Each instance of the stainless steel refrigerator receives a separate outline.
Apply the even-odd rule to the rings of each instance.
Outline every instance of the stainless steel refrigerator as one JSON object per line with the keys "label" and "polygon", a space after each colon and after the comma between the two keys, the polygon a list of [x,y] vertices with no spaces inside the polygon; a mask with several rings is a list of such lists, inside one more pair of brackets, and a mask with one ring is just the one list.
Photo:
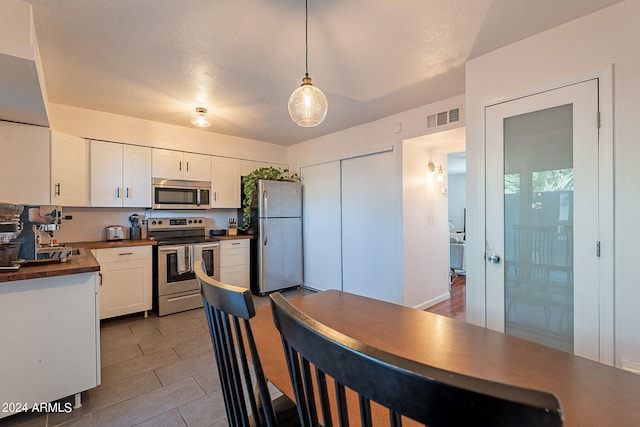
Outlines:
{"label": "stainless steel refrigerator", "polygon": [[257,227],[254,242],[256,259],[254,277],[254,291],[262,295],[277,290],[299,286],[303,283],[302,207],[302,189],[301,184],[292,182],[265,180],[259,180],[257,184],[258,205],[256,215]]}

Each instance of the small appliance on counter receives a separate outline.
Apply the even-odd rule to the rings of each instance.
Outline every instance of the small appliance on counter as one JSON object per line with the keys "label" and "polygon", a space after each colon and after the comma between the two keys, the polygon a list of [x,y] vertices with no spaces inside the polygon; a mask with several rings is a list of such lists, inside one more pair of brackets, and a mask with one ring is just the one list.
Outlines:
{"label": "small appliance on counter", "polygon": [[22,260],[18,259],[21,246],[21,242],[12,242],[12,240],[19,236],[22,230],[22,224],[20,220],[20,216],[23,210],[22,205],[4,204],[0,204],[0,271],[9,270],[17,270]]}
{"label": "small appliance on counter", "polygon": [[142,237],[142,230],[140,226],[140,222],[139,215],[137,214],[133,214],[129,216],[129,220],[131,224],[130,231],[130,235],[129,239],[132,240],[140,240]]}
{"label": "small appliance on counter", "polygon": [[124,227],[119,225],[114,225],[110,226],[107,226],[105,232],[105,239],[108,241],[124,240]]}

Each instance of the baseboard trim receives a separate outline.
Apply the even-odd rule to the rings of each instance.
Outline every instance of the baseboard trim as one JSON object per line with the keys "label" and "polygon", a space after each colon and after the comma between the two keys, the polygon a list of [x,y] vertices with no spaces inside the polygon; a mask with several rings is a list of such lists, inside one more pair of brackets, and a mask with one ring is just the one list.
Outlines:
{"label": "baseboard trim", "polygon": [[444,293],[444,294],[415,306],[413,306],[413,308],[421,310],[425,310],[439,303],[447,300],[450,299],[450,294],[451,293],[448,292]]}

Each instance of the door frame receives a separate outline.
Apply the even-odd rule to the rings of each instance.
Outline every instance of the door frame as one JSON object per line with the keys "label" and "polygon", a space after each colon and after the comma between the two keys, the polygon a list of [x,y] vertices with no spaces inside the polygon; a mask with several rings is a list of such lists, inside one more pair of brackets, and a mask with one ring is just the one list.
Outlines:
{"label": "door frame", "polygon": [[[615,329],[614,316],[615,312],[614,237],[614,174],[613,119],[613,64],[605,67],[543,85],[534,87],[482,103],[482,133],[484,137],[479,147],[478,158],[483,160],[478,166],[478,178],[486,184],[486,109],[490,106],[547,91],[593,79],[598,79],[598,90],[600,117],[599,140],[599,191],[600,195],[598,204],[599,218],[599,233],[601,245],[599,278],[598,276],[600,323],[599,362],[611,365],[615,365]],[[487,323],[486,308],[487,289],[485,275],[486,264],[485,259],[486,225],[486,192],[484,186],[480,186],[480,192],[467,200],[476,200],[477,215],[475,223],[478,227],[472,235],[473,243],[467,263],[467,280],[475,282],[475,286],[467,286],[467,300],[473,300],[473,305],[476,309],[467,311],[467,321],[485,327]]]}

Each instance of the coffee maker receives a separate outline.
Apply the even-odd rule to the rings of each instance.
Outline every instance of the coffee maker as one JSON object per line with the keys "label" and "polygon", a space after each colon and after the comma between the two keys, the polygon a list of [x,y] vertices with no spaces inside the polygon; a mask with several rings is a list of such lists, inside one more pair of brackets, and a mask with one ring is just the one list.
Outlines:
{"label": "coffee maker", "polygon": [[20,220],[20,216],[23,210],[23,206],[14,204],[0,203],[0,271],[7,270],[17,270],[20,265],[19,254],[22,243],[11,241],[20,235],[22,231],[22,224]]}

